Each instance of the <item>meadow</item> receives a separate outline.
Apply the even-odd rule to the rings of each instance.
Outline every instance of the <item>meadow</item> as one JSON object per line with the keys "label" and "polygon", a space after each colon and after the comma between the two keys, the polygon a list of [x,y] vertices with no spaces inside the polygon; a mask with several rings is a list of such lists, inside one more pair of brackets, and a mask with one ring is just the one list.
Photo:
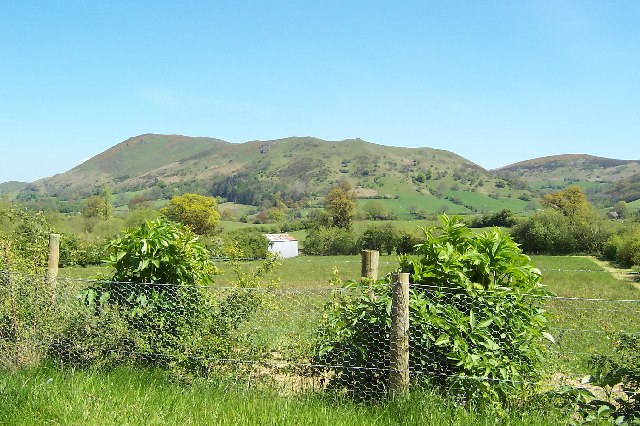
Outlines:
{"label": "meadow", "polygon": [[[290,388],[250,385],[244,380],[236,381],[223,377],[206,380],[182,380],[162,371],[119,367],[111,370],[63,369],[49,364],[12,373],[0,372],[0,424],[13,425],[39,424],[136,425],[140,424],[289,425],[305,424],[358,425],[432,424],[473,425],[493,424],[528,425],[566,424],[572,415],[549,407],[542,402],[499,414],[478,407],[473,409],[457,405],[438,394],[421,391],[377,404],[365,404],[312,391],[294,391]],[[550,291],[562,299],[549,300],[552,334],[557,336],[559,348],[550,351],[547,388],[563,383],[575,384],[578,377],[587,373],[586,361],[591,354],[612,349],[605,332],[616,330],[639,331],[638,304],[624,305],[610,300],[615,299],[640,299],[640,290],[636,283],[616,279],[588,257],[532,256],[533,263],[543,273],[543,281]],[[282,290],[272,299],[270,315],[246,325],[255,335],[253,340],[270,346],[267,351],[279,350],[281,358],[296,353],[301,346],[291,347],[291,338],[300,339],[299,327],[312,325],[317,319],[332,278],[354,279],[360,276],[360,256],[301,256],[281,261],[273,274],[276,288]],[[73,278],[76,285],[82,285],[82,280],[109,272],[103,267],[74,267],[60,269],[60,279]],[[217,276],[215,287],[231,287],[235,275],[230,263],[220,262],[221,275]],[[382,255],[380,261],[380,276],[394,271],[399,263],[397,257]],[[241,272],[249,273],[258,266],[258,262],[241,263]]]}

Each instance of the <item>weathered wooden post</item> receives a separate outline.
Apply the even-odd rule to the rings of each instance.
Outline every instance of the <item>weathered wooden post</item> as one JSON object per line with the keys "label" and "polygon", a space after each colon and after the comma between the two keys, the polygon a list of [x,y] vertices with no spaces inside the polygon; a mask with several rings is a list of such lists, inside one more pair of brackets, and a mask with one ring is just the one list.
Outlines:
{"label": "weathered wooden post", "polygon": [[390,347],[390,390],[392,394],[399,394],[407,391],[409,384],[409,273],[398,273],[393,275],[391,324]]}
{"label": "weathered wooden post", "polygon": [[58,274],[59,258],[59,254],[60,234],[49,234],[49,251],[48,258],[47,273],[46,277],[47,285],[51,293],[52,301],[55,300],[56,294],[56,281]]}
{"label": "weathered wooden post", "polygon": [[362,250],[362,260],[361,277],[372,278],[375,282],[378,278],[379,252],[375,250]]}

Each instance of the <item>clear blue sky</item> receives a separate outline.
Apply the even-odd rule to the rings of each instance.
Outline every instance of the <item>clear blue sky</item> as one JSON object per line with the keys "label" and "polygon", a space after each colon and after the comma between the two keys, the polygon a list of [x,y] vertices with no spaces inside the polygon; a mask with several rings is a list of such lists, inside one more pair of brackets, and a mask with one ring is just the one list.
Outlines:
{"label": "clear blue sky", "polygon": [[40,1],[3,1],[0,10],[0,179],[29,181],[63,172],[129,137],[148,132],[218,137],[232,142],[310,135],[332,140],[358,137],[378,144],[448,149],[490,169],[533,157],[566,153],[583,153],[621,159],[640,159],[640,1],[382,1],[205,1],[201,2],[46,0]]}

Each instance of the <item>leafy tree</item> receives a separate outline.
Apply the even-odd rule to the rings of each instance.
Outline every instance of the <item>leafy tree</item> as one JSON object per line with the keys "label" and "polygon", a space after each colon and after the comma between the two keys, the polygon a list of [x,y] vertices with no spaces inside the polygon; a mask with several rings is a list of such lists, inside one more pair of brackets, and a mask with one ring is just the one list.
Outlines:
{"label": "leafy tree", "polygon": [[394,226],[390,224],[378,226],[370,225],[363,232],[359,240],[359,246],[363,249],[368,249],[377,250],[381,252],[385,251],[389,254],[392,254],[398,243],[398,231]]}
{"label": "leafy tree", "polygon": [[106,197],[98,195],[92,195],[85,200],[84,207],[82,211],[82,215],[87,218],[99,218],[103,220],[106,220],[110,218],[112,214],[112,209],[111,205]]}
{"label": "leafy tree", "polygon": [[487,227],[497,226],[498,227],[510,227],[514,226],[517,222],[512,211],[508,209],[503,209],[498,212],[486,214],[481,216],[480,218],[476,218],[472,221],[470,226],[474,228]]}
{"label": "leafy tree", "polygon": [[353,217],[357,207],[357,200],[350,184],[346,181],[342,181],[331,189],[325,198],[325,209],[331,217],[334,226],[345,229],[349,229],[351,226]]}
{"label": "leafy tree", "polygon": [[513,236],[522,246],[525,251],[531,253],[540,253],[559,254],[582,253],[601,254],[610,233],[610,228],[604,220],[588,201],[582,189],[576,186],[572,186],[563,190],[545,195],[541,203],[551,209],[537,213],[516,226],[513,231]]}
{"label": "leafy tree", "polygon": [[356,237],[351,229],[347,229],[336,227],[316,227],[309,231],[304,243],[304,253],[314,255],[343,255],[354,254],[358,251],[358,247],[356,243]]}
{"label": "leafy tree", "polygon": [[618,218],[622,219],[626,218],[630,216],[630,210],[628,206],[626,201],[622,200],[616,202],[611,210],[618,214]]}
{"label": "leafy tree", "polygon": [[566,189],[549,194],[544,195],[541,202],[545,206],[550,207],[560,212],[572,221],[579,219],[577,218],[588,216],[592,209],[592,207],[587,199],[585,194],[581,188],[577,186],[571,186]]}
{"label": "leafy tree", "polygon": [[217,202],[215,198],[191,193],[172,197],[167,207],[161,209],[161,213],[171,220],[190,226],[195,232],[202,235],[209,233],[214,230],[220,219],[220,215],[217,210]]}
{"label": "leafy tree", "polygon": [[380,201],[378,200],[373,200],[366,203],[363,208],[367,218],[374,220],[392,220],[397,219],[397,215],[393,212]]}

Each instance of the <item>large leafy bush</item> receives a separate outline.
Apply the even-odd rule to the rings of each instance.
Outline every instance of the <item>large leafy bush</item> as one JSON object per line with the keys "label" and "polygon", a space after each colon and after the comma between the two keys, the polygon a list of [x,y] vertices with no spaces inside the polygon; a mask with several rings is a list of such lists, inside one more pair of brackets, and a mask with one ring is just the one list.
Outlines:
{"label": "large leafy bush", "polygon": [[209,259],[209,253],[189,228],[159,218],[128,231],[111,242],[108,247],[110,256],[107,263],[113,267],[113,274],[107,279],[82,291],[82,301],[90,310],[80,311],[51,347],[51,352],[71,364],[86,364],[109,365],[128,362],[174,367],[201,374],[207,374],[214,360],[228,353],[232,348],[233,330],[257,308],[259,301],[252,293],[230,291],[215,299],[207,285],[212,284],[212,276],[218,271]]}
{"label": "large leafy bush", "polygon": [[344,255],[353,254],[358,251],[357,242],[357,238],[352,230],[338,227],[317,227],[310,230],[305,240],[304,247],[304,253],[314,255]]}
{"label": "large leafy bush", "polygon": [[[547,318],[544,310],[536,305],[547,294],[540,282],[540,274],[512,240],[496,229],[476,235],[457,219],[444,218],[441,229],[424,229],[424,242],[417,247],[416,256],[402,258],[400,270],[411,273],[410,310],[410,369],[414,385],[436,387],[463,401],[490,401],[494,403],[508,403],[523,397],[534,388],[543,354],[545,338],[553,339],[546,331]],[[388,385],[390,313],[390,277],[376,282],[350,282],[335,292],[333,300],[327,305],[314,353],[314,364],[326,366],[319,370],[325,374],[330,371],[329,388],[346,390],[362,397],[373,397],[384,392]]]}

